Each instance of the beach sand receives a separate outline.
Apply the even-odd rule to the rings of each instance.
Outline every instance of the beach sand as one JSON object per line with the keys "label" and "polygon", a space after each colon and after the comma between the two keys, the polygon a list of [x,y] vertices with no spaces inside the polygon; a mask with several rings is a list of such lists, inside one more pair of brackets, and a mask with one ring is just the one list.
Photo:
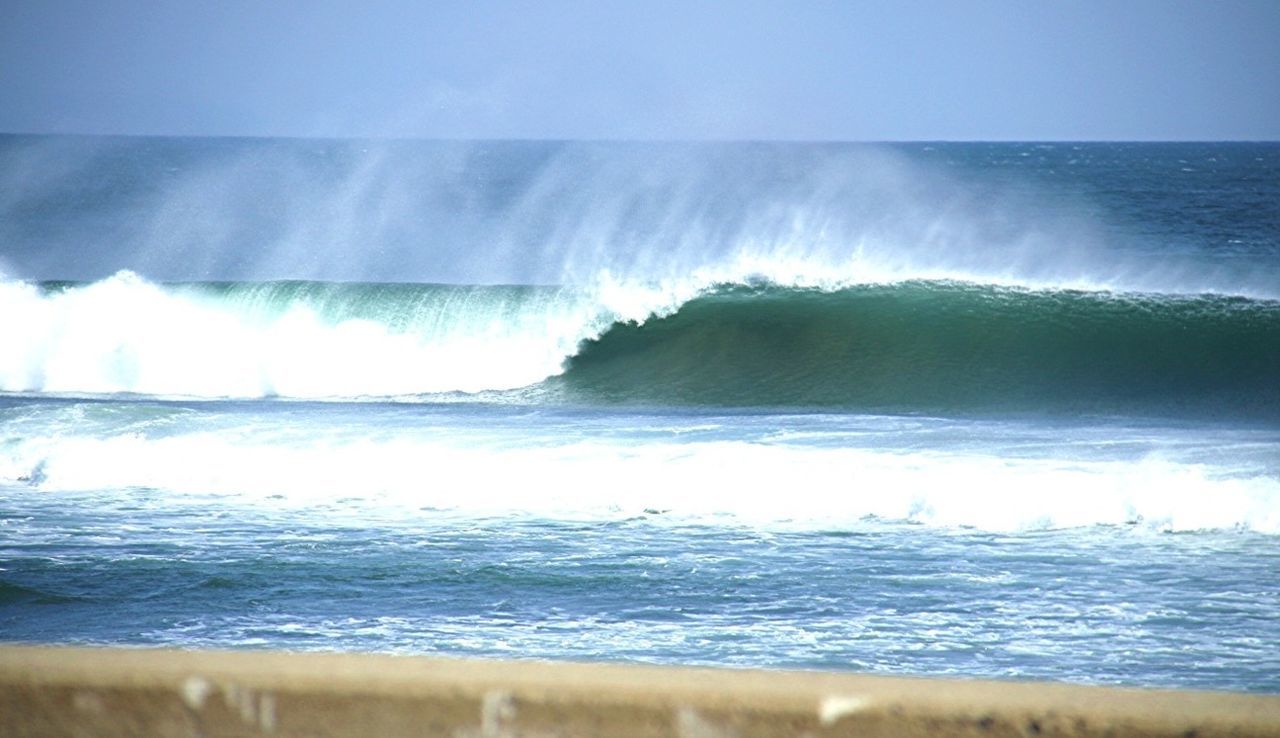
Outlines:
{"label": "beach sand", "polygon": [[1060,684],[879,677],[842,673],[659,667],[634,665],[462,660],[381,655],[0,646],[0,736],[474,736],[669,736],[717,738],[732,736],[1181,736],[1280,736],[1280,696],[1128,689]]}

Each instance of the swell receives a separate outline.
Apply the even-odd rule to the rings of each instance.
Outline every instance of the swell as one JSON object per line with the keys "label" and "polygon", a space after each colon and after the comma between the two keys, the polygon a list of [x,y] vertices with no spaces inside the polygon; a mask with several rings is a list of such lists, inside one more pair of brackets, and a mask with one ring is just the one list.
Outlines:
{"label": "swell", "polygon": [[1039,411],[1280,418],[1280,302],[1218,296],[1123,295],[1073,291],[1037,291],[943,282],[910,282],[845,288],[837,291],[729,286],[694,299],[666,318],[617,324],[597,338],[588,341],[568,360],[565,373],[543,384],[547,392],[580,402],[777,407],[826,407],[895,412],[965,411],[972,412]]}

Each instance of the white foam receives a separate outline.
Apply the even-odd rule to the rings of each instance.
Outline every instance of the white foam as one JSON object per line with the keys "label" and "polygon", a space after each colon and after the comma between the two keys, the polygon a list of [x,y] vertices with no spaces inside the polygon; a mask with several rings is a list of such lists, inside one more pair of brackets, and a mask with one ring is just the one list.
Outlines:
{"label": "white foam", "polygon": [[[584,339],[596,337],[616,320],[642,320],[668,314],[712,285],[737,279],[734,270],[721,270],[656,284],[632,284],[603,271],[591,287],[550,300],[533,300],[515,305],[440,301],[435,312],[400,330],[371,319],[327,320],[302,300],[281,311],[263,311],[251,300],[242,303],[156,285],[128,271],[92,284],[46,294],[26,282],[0,281],[0,387],[1,391],[73,394],[136,394],[215,398],[295,397],[300,398],[353,398],[512,389],[527,386],[557,374]],[[405,303],[405,312],[421,308]]]}
{"label": "white foam", "polygon": [[468,392],[523,387],[559,372],[565,357],[573,353],[581,339],[597,335],[615,316],[589,299],[536,304],[514,317],[496,308],[494,314],[446,315],[429,329],[395,330],[377,321],[362,319],[327,321],[302,302],[272,317],[239,310],[234,305],[168,290],[125,271],[98,283],[49,294],[20,282],[0,282],[0,346],[0,390],[16,392],[78,393],[137,393],[168,396],[255,398],[274,395],[309,398],[383,396],[456,391]]}
{"label": "white foam", "polygon": [[427,521],[439,515],[488,516],[524,515],[554,519],[603,520],[654,514],[655,521],[812,529],[857,529],[871,520],[909,522],[934,527],[1011,531],[1109,525],[1172,531],[1236,529],[1280,534],[1280,479],[1257,472],[1245,474],[1150,455],[1137,461],[1012,458],[968,452],[904,451],[763,444],[743,441],[662,442],[534,440],[518,443],[439,434],[344,434],[331,429],[283,434],[200,432],[153,438],[130,433],[107,437],[36,435],[6,449],[0,459],[0,481],[29,484],[47,492],[148,488],[164,492],[162,505],[213,497],[221,504],[368,520]]}

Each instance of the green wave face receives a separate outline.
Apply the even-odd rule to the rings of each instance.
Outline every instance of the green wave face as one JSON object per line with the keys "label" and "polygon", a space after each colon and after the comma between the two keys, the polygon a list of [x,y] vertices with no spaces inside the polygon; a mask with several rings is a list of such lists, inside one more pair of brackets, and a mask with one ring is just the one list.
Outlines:
{"label": "green wave face", "polygon": [[642,323],[617,324],[599,338],[585,342],[562,376],[548,381],[546,389],[574,401],[640,404],[701,404],[750,407],[815,406],[890,412],[970,411],[977,412],[1038,411],[1280,417],[1280,303],[1214,296],[1118,295],[1064,291],[1030,291],[934,282],[914,282],[827,292],[769,287],[725,287],[689,302],[671,316]]}

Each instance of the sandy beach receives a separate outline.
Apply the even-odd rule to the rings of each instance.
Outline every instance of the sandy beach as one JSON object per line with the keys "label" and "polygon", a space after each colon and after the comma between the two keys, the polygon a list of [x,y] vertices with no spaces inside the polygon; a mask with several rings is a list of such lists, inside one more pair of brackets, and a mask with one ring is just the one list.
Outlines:
{"label": "sandy beach", "polygon": [[10,736],[71,735],[234,736],[257,735],[304,736],[783,736],[1280,736],[1280,697],[1204,692],[1123,689],[1059,684],[875,677],[836,673],[656,667],[651,666],[466,660],[355,654],[310,654],[8,646],[0,648],[0,733]]}

